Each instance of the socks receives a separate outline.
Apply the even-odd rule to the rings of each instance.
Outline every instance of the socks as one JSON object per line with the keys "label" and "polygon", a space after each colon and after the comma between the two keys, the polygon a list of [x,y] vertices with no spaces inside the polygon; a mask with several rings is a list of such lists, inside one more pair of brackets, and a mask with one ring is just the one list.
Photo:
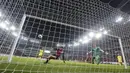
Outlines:
{"label": "socks", "polygon": [[46,64],[50,61],[47,59],[45,63]]}

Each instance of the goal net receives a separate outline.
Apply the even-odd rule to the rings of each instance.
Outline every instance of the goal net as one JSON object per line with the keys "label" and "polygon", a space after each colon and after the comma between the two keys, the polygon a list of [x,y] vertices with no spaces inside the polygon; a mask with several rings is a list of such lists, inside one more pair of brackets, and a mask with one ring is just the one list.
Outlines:
{"label": "goal net", "polygon": [[[97,1],[93,0],[79,1],[63,0],[65,1],[55,0],[44,0],[46,1],[38,0],[20,0],[22,1],[16,0],[5,1],[1,0],[0,3],[1,8],[0,11],[0,72],[5,73],[98,73],[125,72],[129,72],[129,45],[126,33],[127,30],[124,29],[127,25],[123,27],[119,24],[124,24],[124,22],[127,22],[128,15],[109,6],[103,3],[99,0]],[[121,22],[124,16],[125,20]],[[119,13],[115,13],[116,10]]]}

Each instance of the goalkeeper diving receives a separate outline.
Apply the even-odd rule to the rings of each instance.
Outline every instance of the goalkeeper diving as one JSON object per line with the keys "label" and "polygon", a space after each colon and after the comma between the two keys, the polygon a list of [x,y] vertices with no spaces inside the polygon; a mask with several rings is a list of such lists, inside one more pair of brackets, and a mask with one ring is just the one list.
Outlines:
{"label": "goalkeeper diving", "polygon": [[[104,52],[101,48],[96,46],[96,42],[95,44],[93,44],[90,52],[86,54],[92,53],[90,54],[92,54],[92,64],[94,64],[96,62],[97,65],[100,64],[101,60],[101,53],[105,53]],[[108,54],[106,51],[105,54]]]}
{"label": "goalkeeper diving", "polygon": [[47,59],[45,63],[46,64],[52,59],[60,59],[58,58],[62,55],[63,62],[65,63],[64,55],[63,48],[64,47],[59,47],[61,48],[57,48],[53,49],[56,50],[55,53],[47,57]]}

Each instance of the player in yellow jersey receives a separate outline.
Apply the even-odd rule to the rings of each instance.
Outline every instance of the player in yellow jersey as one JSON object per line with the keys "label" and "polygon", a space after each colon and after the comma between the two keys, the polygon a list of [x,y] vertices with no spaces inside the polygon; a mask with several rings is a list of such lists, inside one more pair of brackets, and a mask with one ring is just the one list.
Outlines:
{"label": "player in yellow jersey", "polygon": [[44,54],[44,50],[42,49],[39,50],[38,58],[42,58]]}
{"label": "player in yellow jersey", "polygon": [[117,58],[119,65],[122,65],[122,57],[119,53],[117,57]]}

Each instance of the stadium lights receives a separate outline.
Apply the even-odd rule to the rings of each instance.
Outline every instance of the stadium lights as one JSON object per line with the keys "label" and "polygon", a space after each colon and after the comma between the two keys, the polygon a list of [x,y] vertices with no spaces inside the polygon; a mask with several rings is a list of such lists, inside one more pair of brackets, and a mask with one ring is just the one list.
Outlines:
{"label": "stadium lights", "polygon": [[11,26],[10,29],[14,31],[16,30],[16,27],[15,26]]}
{"label": "stadium lights", "polygon": [[100,28],[100,31],[103,31],[104,29],[105,28]]}
{"label": "stadium lights", "polygon": [[28,39],[29,38],[23,36],[20,38],[27,41]]}
{"label": "stadium lights", "polygon": [[60,44],[55,45],[58,46],[60,46]]}
{"label": "stadium lights", "polygon": [[6,29],[4,28],[6,28],[6,24],[2,22],[0,24],[0,28]]}
{"label": "stadium lights", "polygon": [[5,22],[6,24],[10,24],[10,22],[6,20]]}
{"label": "stadium lights", "polygon": [[82,38],[85,40],[87,40],[89,38],[86,36]]}
{"label": "stadium lights", "polygon": [[60,46],[65,47],[65,44],[58,44],[55,46],[60,47],[62,47]]}
{"label": "stadium lights", "polygon": [[101,36],[102,38],[102,33],[98,33],[97,32],[96,37],[98,40]]}
{"label": "stadium lights", "polygon": [[80,39],[79,38],[79,42],[82,42],[84,40]]}
{"label": "stadium lights", "polygon": [[123,20],[123,16],[122,18],[121,16],[117,18],[116,21],[117,22],[121,22]]}
{"label": "stadium lights", "polygon": [[16,37],[19,35],[15,32],[12,32],[12,35]]}
{"label": "stadium lights", "polygon": [[35,43],[39,43],[41,42],[35,39],[31,39],[30,42]]}
{"label": "stadium lights", "polygon": [[62,44],[62,47],[65,47],[65,44]]}
{"label": "stadium lights", "polygon": [[72,46],[78,46],[80,44],[78,42],[74,42],[74,45]]}
{"label": "stadium lights", "polygon": [[2,17],[2,13],[0,11],[0,17]]}
{"label": "stadium lights", "polygon": [[10,29],[8,28],[4,28],[8,31]]}
{"label": "stadium lights", "polygon": [[57,44],[57,47],[61,46],[61,44]]}
{"label": "stadium lights", "polygon": [[8,25],[3,22],[0,23],[0,28],[4,29],[9,30],[7,26]]}
{"label": "stadium lights", "polygon": [[87,39],[83,41],[82,40],[82,44],[88,43],[90,40],[91,39]]}
{"label": "stadium lights", "polygon": [[108,32],[106,30],[102,33],[104,34],[107,34]]}
{"label": "stadium lights", "polygon": [[130,21],[130,17],[129,20],[127,21]]}
{"label": "stadium lights", "polygon": [[46,53],[52,53],[48,50],[43,51]]}
{"label": "stadium lights", "polygon": [[90,38],[94,37],[94,32],[90,32],[89,35],[89,37],[92,37]]}
{"label": "stadium lights", "polygon": [[110,53],[106,52],[106,56],[107,55]]}
{"label": "stadium lights", "polygon": [[73,45],[69,44],[68,43],[68,47],[71,47]]}

